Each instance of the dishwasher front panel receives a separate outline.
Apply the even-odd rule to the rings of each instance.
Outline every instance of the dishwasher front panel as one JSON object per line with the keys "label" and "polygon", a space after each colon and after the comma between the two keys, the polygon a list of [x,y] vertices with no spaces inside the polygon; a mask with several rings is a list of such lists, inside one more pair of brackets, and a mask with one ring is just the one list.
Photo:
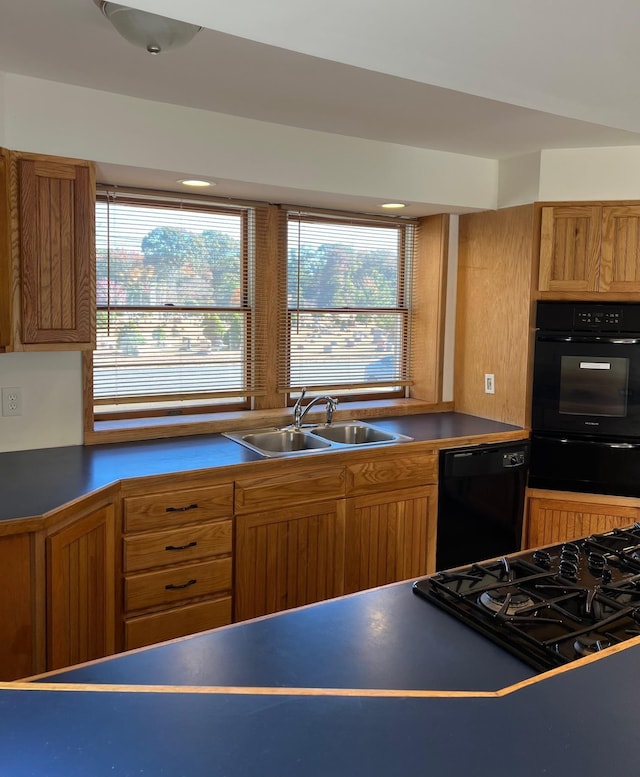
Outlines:
{"label": "dishwasher front panel", "polygon": [[436,559],[436,569],[440,571],[515,552],[521,549],[522,526],[529,459],[529,441],[506,442],[440,450],[440,457]]}

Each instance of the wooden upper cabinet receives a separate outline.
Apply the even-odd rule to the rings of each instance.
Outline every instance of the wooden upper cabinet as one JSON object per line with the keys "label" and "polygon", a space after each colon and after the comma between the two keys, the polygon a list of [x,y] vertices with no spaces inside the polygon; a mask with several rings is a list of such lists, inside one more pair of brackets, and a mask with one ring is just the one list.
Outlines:
{"label": "wooden upper cabinet", "polygon": [[95,336],[95,247],[95,175],[92,163],[26,154],[14,154],[16,167],[13,186],[17,190],[19,243],[18,258],[13,270],[19,274],[21,291],[21,320],[16,327],[21,333],[15,348],[34,346],[39,350],[53,347],[77,350],[94,348]]}
{"label": "wooden upper cabinet", "polygon": [[12,299],[11,272],[12,263],[11,254],[11,213],[9,191],[9,152],[0,148],[0,352],[4,351],[11,343],[11,321]]}
{"label": "wooden upper cabinet", "polygon": [[640,292],[640,205],[630,205],[628,206],[606,206],[602,208],[602,246],[599,290],[614,292]]}
{"label": "wooden upper cabinet", "polygon": [[597,291],[599,282],[601,242],[601,208],[597,206],[563,206],[559,207],[542,207],[539,286],[539,291]]}

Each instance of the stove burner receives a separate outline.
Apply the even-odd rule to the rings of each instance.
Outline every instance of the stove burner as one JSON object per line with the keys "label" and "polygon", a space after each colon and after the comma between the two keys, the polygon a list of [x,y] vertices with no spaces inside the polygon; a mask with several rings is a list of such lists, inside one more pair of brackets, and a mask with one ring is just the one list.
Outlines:
{"label": "stove burner", "polygon": [[503,586],[498,589],[491,589],[482,593],[479,598],[479,601],[484,607],[493,612],[509,616],[515,615],[524,609],[534,604],[533,600],[524,592],[520,591],[516,586]]}
{"label": "stove burner", "polygon": [[610,646],[609,640],[592,638],[587,636],[580,636],[574,641],[573,646],[577,654],[582,657],[594,654]]}
{"label": "stove burner", "polygon": [[537,669],[545,670],[603,651],[640,635],[640,523],[624,529],[617,529],[568,542],[484,562],[477,562],[467,567],[442,572],[414,583],[413,590]]}

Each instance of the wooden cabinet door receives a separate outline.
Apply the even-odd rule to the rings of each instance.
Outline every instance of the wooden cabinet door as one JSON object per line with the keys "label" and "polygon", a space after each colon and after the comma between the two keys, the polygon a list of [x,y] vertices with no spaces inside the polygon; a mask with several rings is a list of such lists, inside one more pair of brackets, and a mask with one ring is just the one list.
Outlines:
{"label": "wooden cabinet door", "polygon": [[602,211],[599,206],[569,206],[565,207],[542,207],[539,286],[539,291],[598,291],[601,244],[601,223]]}
{"label": "wooden cabinet door", "polygon": [[357,497],[348,500],[345,549],[345,594],[413,577],[423,576],[435,571],[435,540],[437,497],[437,490],[434,485],[382,494]]}
{"label": "wooden cabinet door", "polygon": [[21,678],[34,673],[35,669],[33,650],[34,634],[35,628],[33,610],[36,594],[33,578],[32,563],[31,537],[27,534],[0,537],[0,680],[7,681]]}
{"label": "wooden cabinet door", "polygon": [[628,526],[638,519],[639,509],[631,506],[568,501],[543,498],[530,498],[528,504],[527,548],[535,548],[580,538],[590,534],[608,531],[614,528]]}
{"label": "wooden cabinet door", "polygon": [[10,193],[9,184],[9,152],[0,148],[0,352],[4,351],[11,343],[11,313],[13,306],[13,293],[11,281],[12,270]]}
{"label": "wooden cabinet door", "polygon": [[280,509],[276,511],[244,515],[236,517],[235,576],[234,602],[235,620],[242,620],[330,598],[344,593],[345,500],[330,500],[320,503]]}
{"label": "wooden cabinet door", "polygon": [[599,287],[600,291],[621,292],[640,292],[640,206],[607,206],[603,208],[602,251],[600,280]]}
{"label": "wooden cabinet door", "polygon": [[76,348],[94,349],[95,336],[94,268],[95,186],[92,164],[24,154],[18,158],[20,252],[20,267],[22,294],[22,344],[31,345],[74,344]]}
{"label": "wooden cabinet door", "polygon": [[92,512],[47,538],[47,668],[51,670],[104,656],[113,653],[115,649],[115,528],[114,506],[107,505]]}

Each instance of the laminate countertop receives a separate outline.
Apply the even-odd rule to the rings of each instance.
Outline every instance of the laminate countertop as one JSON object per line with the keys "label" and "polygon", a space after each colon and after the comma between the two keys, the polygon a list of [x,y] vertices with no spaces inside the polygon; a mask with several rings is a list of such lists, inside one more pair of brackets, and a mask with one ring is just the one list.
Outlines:
{"label": "laminate countertop", "polygon": [[[40,516],[82,497],[121,480],[215,468],[266,460],[261,455],[219,434],[90,446],[75,446],[0,453],[0,521]],[[438,413],[369,419],[376,426],[410,436],[417,441],[434,441],[464,439],[495,434],[526,432],[518,427],[460,413]],[[329,456],[333,454],[321,452],[311,456]]]}
{"label": "laminate countertop", "polygon": [[580,660],[558,670],[538,674],[491,642],[413,594],[407,581],[124,654],[27,682],[0,685],[0,773],[18,777],[87,777],[150,775],[168,777],[317,777],[433,775],[440,777],[491,777],[503,773],[525,777],[600,777],[605,774],[635,774],[640,760],[640,743],[637,736],[640,703],[634,681],[640,665],[638,637],[623,649]]}

